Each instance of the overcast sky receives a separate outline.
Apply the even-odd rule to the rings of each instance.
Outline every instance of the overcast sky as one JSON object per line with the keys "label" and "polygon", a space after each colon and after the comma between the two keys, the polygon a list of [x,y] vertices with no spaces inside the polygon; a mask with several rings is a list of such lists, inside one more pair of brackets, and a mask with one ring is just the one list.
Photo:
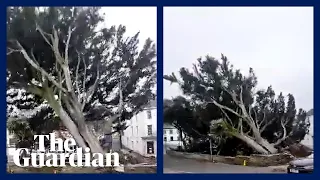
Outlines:
{"label": "overcast sky", "polygon": [[126,26],[126,30],[127,30],[126,36],[131,36],[135,35],[139,30],[140,32],[140,45],[143,45],[146,39],[150,37],[154,42],[156,42],[157,32],[157,14],[156,7],[102,7],[101,9],[101,13],[105,13],[105,22],[102,26],[107,26],[109,27],[113,25],[117,25],[117,26],[121,24]]}
{"label": "overcast sky", "polygon": [[[219,59],[221,53],[227,56],[232,64],[243,72],[247,73],[250,66],[254,69],[258,78],[258,88],[266,88],[271,84],[276,92],[291,93],[296,97],[296,106],[308,110],[313,108],[313,9],[310,7],[239,7],[164,7],[164,74],[168,74],[172,72],[177,72],[182,67],[186,67],[190,68],[199,56],[211,55]],[[170,98],[181,94],[179,88],[165,81],[164,84],[164,98]]]}
{"label": "overcast sky", "polygon": [[[151,38],[155,44],[156,43],[157,33],[157,7],[102,7],[100,12],[105,14],[105,23],[100,25],[109,27],[115,25],[117,26],[122,25],[126,26],[126,30],[125,37],[131,37],[140,31],[139,38],[139,42],[138,46],[141,51],[145,42],[147,38]],[[152,89],[155,94],[156,92],[156,85]],[[142,82],[144,81],[139,81]]]}

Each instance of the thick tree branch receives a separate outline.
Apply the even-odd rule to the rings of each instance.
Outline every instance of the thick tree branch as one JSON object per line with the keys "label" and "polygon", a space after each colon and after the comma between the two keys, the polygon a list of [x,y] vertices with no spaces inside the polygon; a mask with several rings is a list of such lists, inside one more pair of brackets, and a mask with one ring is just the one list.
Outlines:
{"label": "thick tree branch", "polygon": [[90,87],[89,88],[87,92],[85,94],[82,104],[81,110],[83,110],[87,102],[90,102],[99,82],[100,76],[99,63],[97,66],[96,78],[94,84]]}
{"label": "thick tree branch", "polygon": [[83,82],[82,87],[84,93],[84,96],[86,96],[85,92],[86,86],[87,72],[87,66],[85,61],[84,58],[81,58],[83,62],[84,68],[83,79],[82,84]]}
{"label": "thick tree branch", "polygon": [[80,101],[81,98],[81,94],[78,80],[79,76],[79,72],[80,60],[80,55],[78,51],[77,50],[78,58],[76,69],[76,73],[75,84],[77,90],[77,94]]}
{"label": "thick tree branch", "polygon": [[33,61],[26,51],[18,41],[15,41],[19,49],[14,51],[22,53],[23,56],[32,67],[38,71],[44,76],[52,83],[57,87],[63,91],[63,92],[67,92],[67,90],[61,86],[60,85],[55,79],[55,78],[48,73],[42,68],[34,61]]}
{"label": "thick tree branch", "polygon": [[[59,38],[57,30],[53,26],[53,37],[52,41],[53,45],[53,49],[52,49],[55,55],[55,57],[56,61],[61,62],[61,67],[64,73],[64,74],[66,81],[65,83],[67,88],[68,92],[73,94],[74,97],[73,87],[72,86],[72,82],[70,74],[69,65],[68,59],[62,58],[62,57],[59,50]],[[66,44],[66,47],[70,46]],[[67,38],[69,38],[71,37],[71,34],[70,33],[70,37]],[[71,31],[69,32],[71,33]]]}
{"label": "thick tree branch", "polygon": [[36,24],[36,31],[40,31],[39,32],[48,45],[53,49],[53,46],[45,35],[48,35],[52,41],[53,37],[51,34],[45,33],[37,23]]}
{"label": "thick tree branch", "polygon": [[285,124],[284,119],[283,117],[281,120],[281,125],[283,132],[282,138],[278,139],[274,144],[274,145],[278,145],[283,142],[283,141],[287,139],[287,137],[291,134],[287,135],[287,131],[285,125],[286,127],[287,121]]}
{"label": "thick tree branch", "polygon": [[267,127],[273,123],[276,119],[277,118],[274,118],[272,119],[263,126],[260,130],[261,133],[265,131],[266,127]]}
{"label": "thick tree branch", "polygon": [[234,126],[232,121],[228,115],[224,110],[225,109],[221,109],[221,110],[226,117],[229,122],[231,126]]}
{"label": "thick tree branch", "polygon": [[68,28],[68,34],[66,43],[65,52],[65,62],[68,62],[68,53],[70,41],[72,32],[76,29],[74,27],[72,30],[70,25]]}
{"label": "thick tree branch", "polygon": [[210,102],[217,106],[221,109],[224,109],[236,115],[240,118],[244,117],[238,113],[230,108],[226,106],[219,104],[216,100],[212,100],[214,101]]}

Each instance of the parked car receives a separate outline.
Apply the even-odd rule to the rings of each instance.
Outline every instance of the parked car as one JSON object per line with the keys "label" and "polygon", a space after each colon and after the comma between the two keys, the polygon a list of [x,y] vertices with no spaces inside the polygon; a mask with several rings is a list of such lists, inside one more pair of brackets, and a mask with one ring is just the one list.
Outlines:
{"label": "parked car", "polygon": [[314,165],[313,160],[314,162],[314,159],[313,154],[305,158],[299,158],[294,160],[290,162],[288,167],[287,168],[287,172],[290,173],[313,173]]}

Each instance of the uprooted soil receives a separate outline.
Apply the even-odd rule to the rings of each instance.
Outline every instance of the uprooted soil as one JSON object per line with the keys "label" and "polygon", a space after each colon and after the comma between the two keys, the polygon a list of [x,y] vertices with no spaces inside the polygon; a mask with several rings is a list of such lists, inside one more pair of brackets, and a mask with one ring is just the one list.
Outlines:
{"label": "uprooted soil", "polygon": [[40,168],[28,167],[20,167],[13,165],[8,165],[7,168],[7,173],[13,174],[20,173],[35,173],[56,174],[67,173],[78,174],[76,173],[83,174],[101,174],[110,173],[114,174],[133,173],[141,173],[145,174],[152,173],[156,173],[156,167],[125,167],[125,172],[118,172],[114,170],[112,168],[108,168],[80,167],[73,167],[69,166],[61,168],[45,167]]}
{"label": "uprooted soil", "polygon": [[115,171],[111,168],[104,168],[84,167],[71,167],[71,166],[55,168],[57,167],[43,167],[39,168],[29,167],[19,167],[15,165],[7,165],[7,173],[43,173],[50,174],[69,173],[79,173],[83,174],[88,173],[88,174],[95,173],[120,173]]}
{"label": "uprooted soil", "polygon": [[156,164],[156,158],[154,157],[145,157],[139,154],[132,151],[124,150],[122,150],[118,152],[120,157],[120,159],[119,159],[121,164],[139,164],[143,163],[148,164]]}
{"label": "uprooted soil", "polygon": [[[111,168],[104,168],[98,167],[100,168],[90,167],[71,167],[71,166],[55,168],[56,167],[44,167],[40,168],[28,167],[19,167],[15,165],[12,163],[8,163],[7,168],[7,172],[10,173],[46,173],[50,174],[69,173],[79,173],[84,174],[88,173],[89,174],[93,173],[97,174],[102,173],[113,173],[117,174],[124,173],[145,173],[143,174],[152,173],[156,173],[156,159],[151,157],[144,157],[136,153],[128,152],[119,152],[120,158],[120,164],[124,164],[124,172],[118,172]],[[130,166],[132,165],[137,165],[139,166]],[[141,164],[141,166],[140,166],[137,164]]]}

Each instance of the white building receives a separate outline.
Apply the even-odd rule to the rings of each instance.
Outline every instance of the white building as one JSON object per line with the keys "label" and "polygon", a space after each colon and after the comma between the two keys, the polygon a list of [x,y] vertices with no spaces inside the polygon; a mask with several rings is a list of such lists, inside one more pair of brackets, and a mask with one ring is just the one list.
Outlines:
{"label": "white building", "polygon": [[301,142],[301,144],[302,144],[309,147],[313,149],[314,139],[313,140],[314,134],[314,116],[312,111],[312,114],[308,114],[307,118],[309,118],[310,125],[309,130],[309,132],[304,138]]}
{"label": "white building", "polygon": [[156,156],[157,150],[157,114],[156,101],[152,101],[149,105],[137,114],[132,117],[131,120],[127,121],[127,127],[124,131],[122,137],[122,145],[127,148],[132,150],[146,157],[151,156]]}
{"label": "white building", "polygon": [[8,129],[6,129],[6,142],[7,148],[6,150],[7,156],[10,155],[12,155],[14,153],[15,149],[14,134],[10,133]]}
{"label": "white building", "polygon": [[6,139],[7,147],[13,146],[12,145],[12,141],[11,141],[14,137],[15,136],[11,133],[10,133],[8,129],[6,129]]}
{"label": "white building", "polygon": [[163,138],[164,152],[165,154],[165,149],[173,148],[177,148],[179,146],[183,147],[182,146],[182,142],[180,136],[179,130],[177,129],[173,126],[169,124],[164,124],[163,127]]}

